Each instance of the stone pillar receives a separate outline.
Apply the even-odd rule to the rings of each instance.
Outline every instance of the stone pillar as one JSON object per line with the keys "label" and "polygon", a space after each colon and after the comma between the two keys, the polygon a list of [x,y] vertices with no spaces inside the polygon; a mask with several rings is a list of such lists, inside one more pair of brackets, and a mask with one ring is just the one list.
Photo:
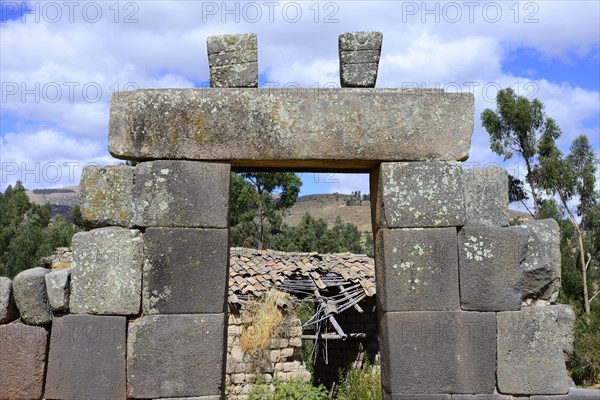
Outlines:
{"label": "stone pillar", "polygon": [[352,32],[340,34],[338,44],[339,49],[340,77],[341,87],[353,87],[374,88],[376,83],[383,36],[381,32],[364,31],[362,32]]}
{"label": "stone pillar", "polygon": [[223,87],[254,88],[258,87],[258,69],[257,46],[257,38],[256,34],[251,33],[249,34],[225,35],[208,37],[207,42],[207,46],[210,74],[210,83],[211,87]]}
{"label": "stone pillar", "polygon": [[227,323],[226,309],[229,254],[228,241],[228,226],[230,165],[226,163],[179,161],[151,161],[138,164],[135,168],[133,192],[133,225],[145,231],[142,302],[142,317],[129,321],[128,333],[127,367],[128,397],[137,399],[222,397],[224,393],[224,378]]}
{"label": "stone pillar", "polygon": [[461,310],[459,289],[458,228],[465,224],[466,218],[462,168],[459,162],[436,162],[382,163],[372,177],[372,185],[377,184],[374,215],[374,225],[376,232],[376,274],[383,389],[385,399],[419,398],[414,395],[419,394],[428,399],[446,399],[451,394],[493,394],[496,386],[495,370],[496,348],[496,314],[492,312],[468,312]]}

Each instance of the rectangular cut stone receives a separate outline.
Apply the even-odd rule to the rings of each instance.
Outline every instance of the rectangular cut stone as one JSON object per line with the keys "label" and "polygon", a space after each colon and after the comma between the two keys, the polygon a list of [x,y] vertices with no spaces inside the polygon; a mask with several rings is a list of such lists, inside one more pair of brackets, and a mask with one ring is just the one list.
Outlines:
{"label": "rectangular cut stone", "polygon": [[66,400],[92,399],[121,400],[126,399],[126,318],[122,316],[107,316],[75,315],[71,314],[54,318],[50,343],[50,349],[45,394],[47,399]]}
{"label": "rectangular cut stone", "polygon": [[82,215],[87,224],[95,227],[108,226],[130,226],[132,217],[132,206],[133,166],[86,166],[83,170],[80,185],[80,198]]}
{"label": "rectangular cut stone", "polygon": [[568,390],[567,375],[562,348],[562,339],[556,313],[544,307],[526,307],[519,311],[498,312],[498,339],[497,364],[498,388],[501,393],[514,394],[566,394]]}
{"label": "rectangular cut stone", "polygon": [[524,275],[523,292],[523,300],[528,303],[534,303],[539,300],[547,302],[556,302],[560,289],[561,267],[560,240],[560,232],[558,224],[554,219],[539,220],[531,221],[512,227],[515,231],[522,232],[529,235],[526,258],[521,266]]}
{"label": "rectangular cut stone", "polygon": [[382,369],[382,382],[384,390],[394,394],[408,394],[429,393],[433,394],[456,393],[493,393],[496,385],[495,373],[496,345],[496,313],[466,312],[458,311],[436,312],[422,311],[424,312],[385,312],[380,319],[380,334]]}
{"label": "rectangular cut stone", "polygon": [[177,315],[163,315],[145,316],[129,323],[127,368],[128,380],[128,396],[136,399],[211,396],[219,396],[223,389],[224,361],[225,319],[224,314],[181,314]]}
{"label": "rectangular cut stone", "polygon": [[213,36],[207,38],[207,47],[209,63],[211,87],[235,88],[236,87],[250,87],[254,88],[258,87],[258,73],[257,38],[255,33],[245,34]]}
{"label": "rectangular cut stone", "polygon": [[600,389],[590,389],[574,388],[570,388],[568,394],[555,396],[549,395],[535,395],[530,397],[530,400],[600,400]]}
{"label": "rectangular cut stone", "polygon": [[452,400],[513,400],[516,399],[512,396],[503,395],[499,394],[456,394],[452,396]]}
{"label": "rectangular cut stone", "polygon": [[383,35],[379,32],[364,31],[360,32],[350,32],[340,34],[338,43],[340,64],[340,81],[342,87],[375,87],[381,50],[382,41]]}
{"label": "rectangular cut stone", "polygon": [[19,316],[19,312],[15,304],[12,285],[12,281],[8,278],[4,277],[0,277],[0,324],[6,324],[18,318]]}
{"label": "rectangular cut stone", "polygon": [[78,314],[102,314],[133,315],[139,313],[141,301],[142,269],[143,259],[143,236],[138,230],[112,227],[77,233],[73,236],[73,258],[71,278],[70,312]]}
{"label": "rectangular cut stone", "polygon": [[449,394],[398,394],[384,393],[383,400],[452,400],[452,396]]}
{"label": "rectangular cut stone", "polygon": [[525,258],[528,235],[504,227],[486,226],[465,226],[459,231],[458,239],[461,307],[465,310],[488,311],[502,311],[519,310],[521,306],[523,276],[520,266]]}
{"label": "rectangular cut stone", "polygon": [[461,226],[465,224],[465,207],[463,189],[463,178],[461,164],[457,162],[448,162],[435,161],[431,162],[414,162],[382,163],[379,170],[379,181],[375,221],[377,227],[392,228]]}
{"label": "rectangular cut stone", "polygon": [[135,171],[134,198],[134,214],[133,225],[144,227],[205,227],[228,228],[230,172],[230,165],[225,163],[208,163],[189,161],[174,161],[162,160],[141,163],[137,165]]}
{"label": "rectangular cut stone", "polygon": [[159,158],[199,160],[229,160],[236,166],[257,167],[329,168],[343,170],[370,170],[380,161],[421,160],[465,160],[468,156],[473,125],[474,101],[471,93],[446,93],[432,90],[375,89],[220,89],[142,90],[116,93],[112,98],[109,134],[109,151],[117,158],[149,159]]}
{"label": "rectangular cut stone", "polygon": [[466,219],[467,225],[489,225],[508,226],[508,174],[504,168],[494,167],[486,168],[469,168],[463,170],[463,179],[465,195],[466,213]]}
{"label": "rectangular cut stone", "polygon": [[43,399],[45,365],[47,357],[47,348],[48,332],[45,328],[17,323],[0,326],[0,399],[21,400]]}
{"label": "rectangular cut stone", "polygon": [[391,311],[414,311],[459,310],[459,293],[457,239],[456,228],[436,228],[432,229],[381,229],[377,235],[376,252],[377,256],[376,273],[378,307],[384,312]]}
{"label": "rectangular cut stone", "polygon": [[228,229],[212,229],[148,228],[145,233],[145,252],[143,302],[144,314],[181,314],[204,313],[225,313],[228,267]]}

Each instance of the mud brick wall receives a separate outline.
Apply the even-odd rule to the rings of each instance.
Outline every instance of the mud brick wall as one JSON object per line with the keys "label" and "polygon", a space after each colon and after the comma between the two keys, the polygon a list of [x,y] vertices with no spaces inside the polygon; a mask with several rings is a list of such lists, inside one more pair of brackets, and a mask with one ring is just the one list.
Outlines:
{"label": "mud brick wall", "polygon": [[276,329],[266,350],[257,356],[253,356],[243,351],[240,345],[240,337],[244,326],[239,307],[229,305],[226,377],[226,398],[233,400],[244,400],[256,383],[265,383],[270,384],[276,379],[284,381],[295,379],[310,381],[312,377],[301,360],[300,351],[302,344],[302,330],[301,323],[293,311],[287,312],[284,322]]}

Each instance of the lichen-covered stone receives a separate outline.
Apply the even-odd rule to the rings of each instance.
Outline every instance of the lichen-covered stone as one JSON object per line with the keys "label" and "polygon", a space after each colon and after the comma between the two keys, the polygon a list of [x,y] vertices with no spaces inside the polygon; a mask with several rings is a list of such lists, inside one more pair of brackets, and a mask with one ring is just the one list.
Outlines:
{"label": "lichen-covered stone", "polygon": [[553,219],[543,219],[545,220],[529,221],[517,226],[510,228],[519,232],[523,232],[529,235],[526,258],[521,266],[524,275],[523,288],[523,301],[526,302],[541,300],[549,302],[554,302],[558,297],[560,286],[561,273],[560,234],[558,223]]}
{"label": "lichen-covered stone", "polygon": [[0,326],[0,399],[13,400],[35,400],[42,399],[44,386],[44,376],[47,353],[48,332],[44,327],[31,326],[17,323]]}
{"label": "lichen-covered stone", "polygon": [[137,230],[114,227],[97,229],[87,232],[76,233],[73,237],[73,256],[71,284],[70,309],[72,313],[99,314],[130,315],[139,313],[141,300],[142,267],[143,259],[143,243],[142,234]]}
{"label": "lichen-covered stone", "polygon": [[498,311],[519,310],[521,306],[523,279],[521,264],[525,258],[528,236],[527,234],[515,231],[509,228],[493,226],[465,226],[460,230],[458,238],[461,307],[465,310],[486,311]]}
{"label": "lichen-covered stone", "polygon": [[352,32],[340,34],[338,42],[340,65],[340,79],[342,87],[375,87],[377,76],[383,36],[381,32],[364,31],[359,32]]}
{"label": "lichen-covered stone", "polygon": [[225,163],[209,163],[189,161],[173,161],[163,160],[140,163],[136,166],[135,173],[134,196],[134,225],[144,227],[203,227],[228,228],[229,199],[230,165]]}
{"label": "lichen-covered stone", "polygon": [[211,87],[252,88],[258,87],[258,67],[257,44],[257,36],[253,33],[244,34],[213,36],[207,37],[207,48],[209,63]]}
{"label": "lichen-covered stone", "polygon": [[51,307],[53,311],[63,311],[69,309],[70,285],[70,281],[71,269],[65,269],[61,270],[52,271],[45,276],[48,299]]}
{"label": "lichen-covered stone", "polygon": [[375,221],[377,226],[392,228],[415,227],[432,227],[461,226],[465,224],[465,206],[463,188],[463,176],[461,164],[457,162],[447,162],[436,161],[432,162],[414,162],[382,163],[379,172],[379,181]]}
{"label": "lichen-covered stone", "polygon": [[566,363],[570,363],[573,352],[574,334],[575,328],[576,316],[571,306],[563,304],[558,304],[545,307],[556,314],[557,321],[560,333],[564,358]]}
{"label": "lichen-covered stone", "polygon": [[126,316],[107,316],[75,315],[71,314],[55,318],[51,334],[45,395],[49,399],[71,400],[88,399],[126,400]]}
{"label": "lichen-covered stone", "polygon": [[135,398],[161,398],[205,396],[219,396],[223,389],[222,376],[224,372],[224,314],[181,314],[177,315],[161,315],[145,316],[129,323],[128,333],[127,370],[128,378],[128,396]]}
{"label": "lichen-covered stone", "polygon": [[86,166],[83,170],[80,185],[80,198],[82,215],[87,224],[95,227],[108,226],[130,226],[132,217],[132,206],[133,166]]}
{"label": "lichen-covered stone", "polygon": [[46,288],[45,275],[51,271],[37,266],[36,268],[28,269],[16,275],[13,280],[13,290],[14,298],[20,314],[22,322],[29,325],[46,325],[52,323],[52,311],[48,300]]}
{"label": "lichen-covered stone", "polygon": [[432,90],[374,89],[220,89],[142,90],[116,93],[112,98],[109,134],[109,151],[117,158],[151,159],[232,160],[236,166],[309,167],[320,167],[371,170],[379,161],[420,160],[465,160],[468,156],[473,125],[474,105],[473,95],[469,93],[446,93]]}
{"label": "lichen-covered stone", "polygon": [[393,394],[404,394],[427,393],[434,394],[457,393],[493,393],[496,386],[495,366],[496,352],[496,313],[452,311],[440,312],[422,311],[424,312],[385,312],[380,319],[380,335],[383,390]]}
{"label": "lichen-covered stone", "polygon": [[19,312],[15,303],[13,293],[12,285],[12,281],[8,278],[4,277],[0,277],[0,324],[6,324],[18,318],[19,316]]}
{"label": "lichen-covered stone", "polygon": [[467,225],[491,225],[508,226],[508,175],[505,169],[497,167],[489,167],[485,168],[469,168],[463,170],[463,178],[465,194],[466,216]]}
{"label": "lichen-covered stone", "polygon": [[501,312],[497,314],[498,327],[497,352],[497,370],[499,392],[509,394],[564,394],[568,393],[567,375],[562,348],[562,339],[556,313],[546,307],[527,307],[519,311],[513,311]]}
{"label": "lichen-covered stone", "polygon": [[376,239],[377,258],[376,269],[377,294],[378,306],[382,311],[427,311],[460,310],[459,294],[457,238],[456,228],[437,228],[433,229],[381,229],[378,233]]}
{"label": "lichen-covered stone", "polygon": [[181,314],[204,313],[221,313],[225,311],[229,254],[227,229],[148,228],[144,235],[145,251],[143,301],[143,314]]}

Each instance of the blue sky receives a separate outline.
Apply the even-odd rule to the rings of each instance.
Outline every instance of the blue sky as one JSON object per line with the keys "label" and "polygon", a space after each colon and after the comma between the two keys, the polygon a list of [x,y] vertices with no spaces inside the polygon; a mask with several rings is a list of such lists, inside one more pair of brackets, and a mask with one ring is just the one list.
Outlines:
{"label": "blue sky", "polygon": [[[29,189],[77,185],[82,167],[88,163],[105,164],[117,163],[107,152],[108,119],[111,93],[119,89],[200,87],[209,80],[205,40],[210,35],[251,32],[258,34],[260,82],[310,86],[338,83],[337,37],[342,31],[377,30],[385,34],[377,87],[425,86],[438,87],[450,86],[476,94],[475,126],[469,163],[513,165],[514,161],[505,162],[489,150],[489,141],[478,117],[484,108],[494,108],[495,89],[511,86],[521,94],[540,99],[564,131],[559,143],[564,152],[577,135],[586,134],[597,152],[600,148],[600,9],[597,1],[447,2],[365,1],[252,2],[162,1],[29,2],[0,0],[0,79],[2,86],[0,116],[0,161],[2,165],[1,190],[20,178]],[[302,194],[332,192],[368,191],[367,175],[303,174]]]}

